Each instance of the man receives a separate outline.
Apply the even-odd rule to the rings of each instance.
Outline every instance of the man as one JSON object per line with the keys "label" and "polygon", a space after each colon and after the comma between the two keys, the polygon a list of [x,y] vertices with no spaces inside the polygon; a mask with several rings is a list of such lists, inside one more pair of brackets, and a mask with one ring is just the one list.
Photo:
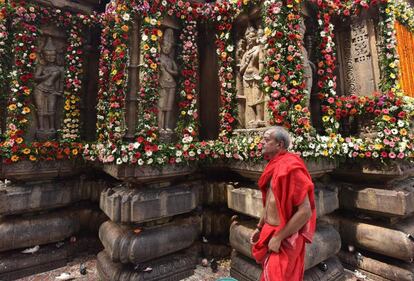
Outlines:
{"label": "man", "polygon": [[314,200],[314,187],[310,176],[303,161],[296,155],[286,151],[290,144],[290,138],[288,132],[282,127],[272,127],[264,133],[263,141],[263,154],[270,159],[258,183],[263,195],[264,209],[258,225],[251,238],[253,256],[263,267],[261,281],[298,281],[303,280],[304,266],[305,244],[311,242],[315,228],[316,216]]}

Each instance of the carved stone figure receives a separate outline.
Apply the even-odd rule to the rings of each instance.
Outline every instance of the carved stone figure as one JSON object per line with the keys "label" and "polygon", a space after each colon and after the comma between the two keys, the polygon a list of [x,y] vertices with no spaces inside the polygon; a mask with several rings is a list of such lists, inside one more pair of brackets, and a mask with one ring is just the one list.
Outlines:
{"label": "carved stone figure", "polygon": [[264,117],[264,94],[261,92],[259,84],[261,80],[260,73],[263,68],[263,53],[258,32],[251,26],[247,28],[245,35],[247,46],[247,50],[243,55],[240,67],[240,74],[243,78],[243,91],[246,98],[246,114],[245,116],[246,128],[256,128],[265,126]]}
{"label": "carved stone figure", "polygon": [[237,41],[236,46],[235,58],[236,60],[236,70],[237,68],[236,81],[237,96],[238,106],[238,123],[241,128],[245,128],[245,114],[246,100],[243,89],[243,78],[241,74],[240,75],[241,60],[246,50],[246,42],[244,38],[242,38]]}
{"label": "carved stone figure", "polygon": [[175,79],[178,75],[178,68],[173,56],[173,48],[175,44],[173,31],[171,28],[167,28],[164,33],[163,39],[161,47],[160,67],[160,96],[158,104],[159,109],[158,118],[158,125],[160,130],[172,131],[173,127],[173,108],[177,83],[176,83]]}
{"label": "carved stone figure", "polygon": [[56,133],[55,123],[56,111],[56,107],[58,99],[63,94],[64,68],[57,64],[57,51],[52,40],[49,36],[45,45],[41,51],[41,59],[39,64],[37,65],[34,77],[36,83],[34,91],[34,97],[35,105],[37,110],[38,126],[36,134],[37,138],[42,139],[46,139],[53,138]]}
{"label": "carved stone figure", "polygon": [[[307,100],[307,106],[309,110],[310,108],[310,98],[312,90],[313,81],[313,77],[315,69],[315,65],[309,60],[308,53],[306,49],[303,44],[300,47],[303,60],[304,74],[305,87]],[[305,36],[306,28],[304,20],[301,20],[299,26],[300,27],[299,32],[301,36],[301,42],[303,42]]]}

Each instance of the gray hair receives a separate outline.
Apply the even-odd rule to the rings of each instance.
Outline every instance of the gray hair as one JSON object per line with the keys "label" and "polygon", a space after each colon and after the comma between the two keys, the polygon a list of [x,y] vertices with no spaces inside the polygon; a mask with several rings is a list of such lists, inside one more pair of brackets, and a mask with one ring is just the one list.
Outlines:
{"label": "gray hair", "polygon": [[286,150],[287,149],[290,147],[291,143],[291,139],[289,133],[284,127],[280,126],[274,126],[270,128],[267,130],[272,132],[272,134],[273,138],[277,141],[279,141],[283,142],[283,146]]}

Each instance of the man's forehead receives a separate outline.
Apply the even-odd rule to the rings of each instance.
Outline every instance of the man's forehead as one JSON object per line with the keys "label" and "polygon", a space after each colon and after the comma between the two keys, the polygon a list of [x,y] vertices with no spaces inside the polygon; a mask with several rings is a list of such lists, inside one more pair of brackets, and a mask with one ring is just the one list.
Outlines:
{"label": "man's forehead", "polygon": [[264,132],[264,137],[268,137],[272,135],[273,134],[275,130],[274,129],[270,129]]}

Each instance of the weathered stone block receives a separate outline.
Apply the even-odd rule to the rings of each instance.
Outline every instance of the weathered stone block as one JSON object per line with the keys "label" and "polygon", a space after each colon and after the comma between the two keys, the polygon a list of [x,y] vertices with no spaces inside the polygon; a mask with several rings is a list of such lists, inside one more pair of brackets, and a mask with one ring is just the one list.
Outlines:
{"label": "weathered stone block", "polygon": [[[311,244],[306,244],[305,266],[305,270],[310,268],[336,254],[340,250],[341,244],[341,238],[338,233],[333,227],[326,224],[320,224],[318,226]],[[250,258],[253,258],[251,251],[250,237],[256,226],[252,223],[240,223],[242,224],[232,223],[230,230],[230,243],[233,248],[242,254]]]}
{"label": "weathered stone block", "polygon": [[198,201],[198,181],[190,184],[184,184],[163,188],[133,189],[123,186],[109,189],[101,193],[100,207],[111,220],[115,222],[122,222],[126,223],[133,222],[138,223],[176,215],[186,213],[196,208]]}
{"label": "weathered stone block", "polygon": [[348,267],[352,270],[363,270],[384,278],[388,280],[399,281],[414,281],[414,264],[403,263],[397,260],[388,259],[384,258],[379,259],[378,257],[373,258],[366,255],[361,255],[359,252],[357,257],[356,253],[341,251],[338,255],[339,259]]}
{"label": "weathered stone block", "polygon": [[57,248],[55,244],[52,244],[41,246],[39,250],[33,254],[23,254],[19,252],[22,250],[4,252],[0,254],[0,280],[4,281],[13,280],[34,274],[51,270],[60,267],[65,266],[68,261],[74,256],[84,251],[90,253],[95,254],[101,250],[102,248],[98,239],[89,237],[80,237],[73,243],[68,241],[61,247]]}
{"label": "weathered stone block", "polygon": [[108,183],[104,181],[91,181],[81,179],[77,180],[72,180],[48,182],[20,184],[4,185],[0,186],[0,215],[20,214],[61,207],[66,206],[78,201],[87,200],[98,201],[102,191],[108,187]]}
{"label": "weathered stone block", "polygon": [[[236,188],[232,185],[227,185],[228,199],[228,207],[236,211],[247,215],[256,218],[260,218],[263,209],[262,196],[260,190],[251,188]],[[339,208],[338,194],[337,190],[330,190],[323,188],[315,188],[315,201],[317,213],[317,217],[322,217],[322,216],[332,212]]]}
{"label": "weathered stone block", "polygon": [[357,209],[376,213],[387,216],[406,216],[414,212],[414,179],[410,178],[401,182],[396,185],[386,189],[375,188],[368,185],[362,185],[358,186],[354,185],[344,184],[340,185],[340,191],[339,195],[341,207],[350,210]]}
{"label": "weathered stone block", "polygon": [[231,218],[233,214],[227,211],[214,210],[210,209],[205,209],[202,214],[202,232],[203,236],[210,237],[228,237],[229,233]]}
{"label": "weathered stone block", "polygon": [[[243,256],[235,251],[233,251],[232,255],[231,264],[230,275],[235,278],[239,281],[259,281],[261,276],[262,270],[261,266],[255,263],[255,261]],[[321,271],[317,266],[305,271],[304,277],[303,281],[340,281],[344,280],[344,271],[343,267],[339,261],[335,256],[325,261],[327,267],[327,271]]]}
{"label": "weathered stone block", "polygon": [[144,272],[134,269],[134,265],[130,264],[125,265],[120,263],[113,263],[104,250],[98,254],[97,265],[98,277],[103,281],[179,281],[194,274],[194,269],[196,265],[196,258],[194,254],[186,252],[171,255],[145,263],[140,264],[140,268],[152,267],[152,271]]}
{"label": "weathered stone block", "polygon": [[171,223],[155,227],[139,229],[139,233],[134,232],[133,227],[123,226],[110,221],[105,222],[100,228],[99,233],[100,238],[110,259],[115,262],[128,263],[132,263],[136,264],[164,256],[181,250],[190,247],[198,237],[201,229],[201,217],[189,217],[191,218],[179,219]]}
{"label": "weathered stone block", "polygon": [[392,225],[382,225],[372,220],[366,220],[346,218],[339,216],[329,215],[323,219],[334,226],[338,229],[338,230],[344,243],[368,250],[372,252],[407,261],[412,261],[414,258],[414,244],[412,240],[412,236],[414,232],[414,217],[409,218]]}
{"label": "weathered stone block", "polygon": [[171,179],[188,175],[192,173],[196,170],[196,167],[192,167],[184,165],[168,165],[162,168],[156,168],[149,166],[126,165],[124,164],[120,165],[112,164],[105,164],[102,169],[108,174],[119,180],[125,181],[129,181],[135,183],[145,183],[152,182],[167,181]]}
{"label": "weathered stone block", "polygon": [[80,163],[76,163],[68,160],[69,161],[38,161],[40,162],[22,161],[11,164],[0,164],[1,172],[1,178],[6,179],[21,181],[27,181],[42,180],[58,178],[69,176],[79,173],[81,167]]}
{"label": "weathered stone block", "polygon": [[199,201],[203,203],[205,205],[226,205],[227,203],[227,183],[223,182],[206,182],[203,186],[203,187],[200,193],[200,197],[201,197]]}
{"label": "weathered stone block", "polygon": [[[239,174],[244,177],[249,178],[255,181],[257,181],[261,175],[267,163],[268,162],[264,160],[256,163],[254,163],[247,161],[233,161],[226,164],[231,170]],[[312,177],[315,178],[319,177],[334,170],[337,167],[335,162],[323,159],[318,161],[319,162],[313,161],[304,161]]]}

